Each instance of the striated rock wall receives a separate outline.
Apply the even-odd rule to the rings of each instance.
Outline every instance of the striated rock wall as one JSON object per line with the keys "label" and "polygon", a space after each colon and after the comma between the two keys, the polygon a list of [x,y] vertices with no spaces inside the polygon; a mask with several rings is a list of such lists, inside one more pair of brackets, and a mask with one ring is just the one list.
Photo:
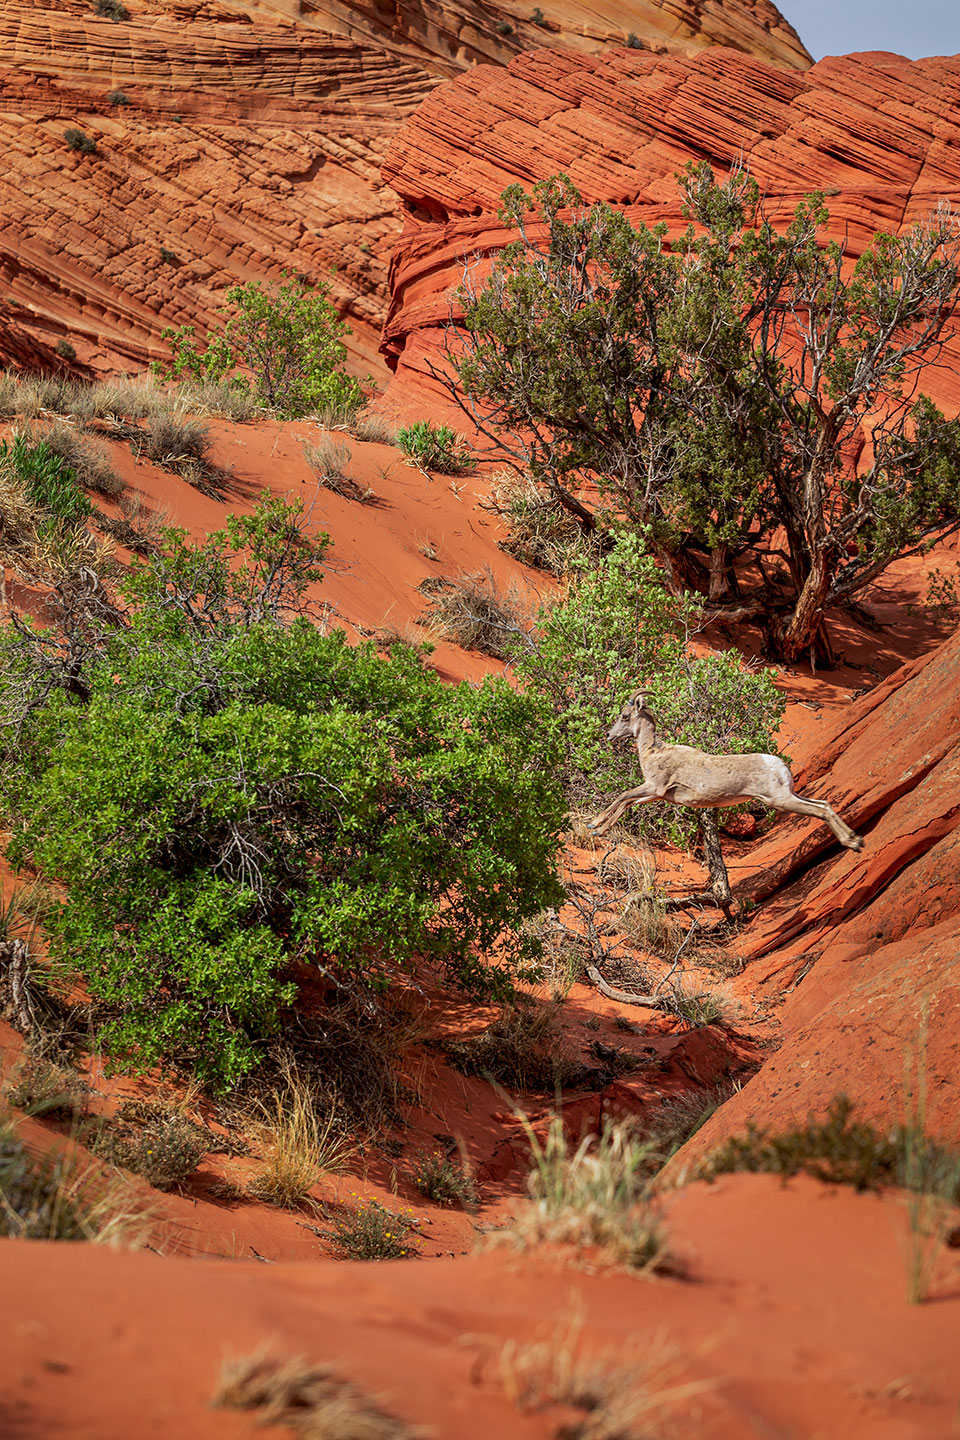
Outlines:
{"label": "striated rock wall", "polygon": [[[391,264],[391,304],[384,335],[384,353],[407,384],[427,383],[427,362],[437,357],[464,256],[488,255],[508,239],[496,219],[498,196],[510,182],[529,184],[562,170],[571,176],[588,202],[602,199],[625,207],[645,222],[682,228],[675,175],[689,158],[706,158],[722,171],[742,155],[765,190],[767,212],[786,221],[799,197],[814,189],[826,190],[832,230],[856,257],[878,229],[896,229],[928,213],[942,197],[960,200],[960,58],[914,62],[881,52],[824,60],[804,73],[780,70],[741,53],[715,47],[690,58],[657,58],[626,48],[595,57],[543,50],[520,56],[504,71],[483,66],[434,92],[392,143],[382,172],[404,201],[405,227]],[[949,342],[940,367],[924,381],[938,402],[956,406],[960,341]]]}
{"label": "striated rock wall", "polygon": [[339,29],[366,44],[374,44],[417,61],[431,74],[451,76],[479,62],[505,63],[517,53],[546,44],[583,53],[593,53],[625,44],[655,53],[692,54],[712,45],[725,45],[763,58],[775,65],[801,70],[813,62],[796,32],[769,0],[592,0],[547,0],[542,7],[516,0],[496,0],[491,4],[471,0],[313,0],[240,0],[249,11],[284,13],[300,23]]}
{"label": "striated rock wall", "polygon": [[[635,36],[636,43],[685,53],[721,40],[789,66],[804,66],[810,58],[769,0],[634,0],[622,11],[580,8],[568,0],[547,10],[544,28],[530,20],[531,9],[396,0],[129,0],[127,20],[99,17],[88,0],[7,0],[0,8],[0,139],[6,160],[0,179],[0,299],[17,305],[17,335],[0,319],[0,363],[19,363],[31,349],[44,356],[64,337],[92,369],[131,368],[164,354],[159,331],[168,324],[212,325],[225,287],[240,280],[273,278],[294,269],[312,282],[325,280],[354,331],[350,346],[355,369],[387,378],[377,345],[386,310],[387,259],[400,226],[397,199],[379,174],[390,141],[442,77],[482,59],[500,61],[543,40],[590,50]],[[74,155],[62,137],[67,128],[80,128],[97,141],[97,156]],[[110,103],[119,91],[128,103]]]}
{"label": "striated rock wall", "polygon": [[[823,1108],[839,1093],[848,1093],[863,1116],[882,1124],[903,1119],[919,1061],[926,1083],[929,1126],[940,1139],[956,1145],[960,1128],[960,635],[960,631],[931,653],[898,669],[866,696],[843,711],[796,768],[803,792],[828,800],[866,837],[863,852],[841,851],[824,827],[811,824],[800,846],[786,827],[763,842],[755,857],[766,868],[746,888],[763,904],[741,939],[746,968],[736,987],[749,1005],[782,1001],[782,1044],[752,1081],[711,1120],[684,1155],[702,1154],[723,1136],[741,1131],[748,1121],[778,1129]],[[913,1081],[905,1081],[905,1064],[913,1054]]]}

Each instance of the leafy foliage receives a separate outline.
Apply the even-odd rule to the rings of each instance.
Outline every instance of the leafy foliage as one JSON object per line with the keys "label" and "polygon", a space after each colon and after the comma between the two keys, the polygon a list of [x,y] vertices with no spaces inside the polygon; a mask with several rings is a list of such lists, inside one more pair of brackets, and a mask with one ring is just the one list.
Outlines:
{"label": "leafy foliage", "polygon": [[940,1146],[908,1125],[899,1125],[885,1132],[853,1118],[854,1104],[845,1094],[833,1098],[822,1117],[810,1114],[805,1123],[776,1135],[750,1124],[743,1135],[731,1137],[708,1155],[702,1171],[708,1178],[731,1172],[773,1173],[788,1177],[804,1172],[828,1183],[850,1185],[858,1190],[893,1185],[909,1187],[919,1184],[955,1203],[960,1197],[960,1166],[956,1153]]}
{"label": "leafy foliage", "polygon": [[333,1230],[326,1234],[345,1258],[360,1260],[379,1260],[403,1258],[416,1254],[415,1246],[416,1240],[410,1236],[415,1222],[412,1210],[392,1211],[375,1199],[367,1199],[333,1220]]}
{"label": "leafy foliage", "polygon": [[81,527],[92,513],[93,506],[77,482],[75,471],[46,439],[32,443],[27,435],[18,432],[10,443],[0,440],[0,472],[6,472],[11,483],[22,492],[24,498],[35,512],[34,530],[41,535],[60,524],[69,527]]}
{"label": "leafy foliage", "polygon": [[219,383],[229,376],[231,385],[244,390],[252,383],[260,402],[289,419],[329,408],[354,411],[363,403],[363,393],[358,382],[341,370],[347,354],[343,338],[350,332],[327,297],[330,288],[322,284],[310,290],[298,279],[291,277],[268,293],[257,281],[231,287],[226,292],[227,305],[232,311],[221,334],[208,337],[205,350],[198,347],[193,326],[167,327],[161,333],[174,352],[169,366],[154,365],[158,378]]}
{"label": "leafy foliage", "polygon": [[[960,422],[947,420],[917,388],[921,367],[933,358],[959,286],[960,228],[946,209],[898,236],[879,234],[850,275],[840,244],[823,239],[829,216],[820,194],[806,197],[781,235],[761,212],[757,182],[736,169],[722,185],[705,163],[688,166],[680,181],[690,227],[671,243],[665,225],[637,227],[606,203],[586,208],[570,180],[560,175],[535,187],[532,197],[515,185],[503,193],[500,216],[520,237],[501,253],[483,290],[463,289],[465,317],[450,350],[471,416],[494,443],[591,531],[610,512],[649,531],[651,545],[668,567],[673,587],[699,590],[719,609],[762,626],[770,651],[793,659],[820,637],[825,607],[848,602],[897,557],[960,525]],[[867,458],[855,474],[849,459],[867,430]]]}
{"label": "leafy foliage", "polygon": [[[690,595],[673,596],[665,589],[662,572],[635,534],[623,533],[595,570],[583,570],[572,579],[566,598],[540,609],[534,648],[517,652],[514,670],[528,689],[543,697],[562,756],[560,776],[572,800],[595,800],[597,792],[622,790],[638,782],[634,747],[612,747],[605,737],[619,706],[642,685],[665,737],[712,752],[775,752],[775,735],[785,706],[770,671],[746,669],[734,651],[694,656],[688,643],[700,620],[700,604]],[[659,806],[636,808],[631,822],[643,832],[689,843],[696,823],[688,811]]]}
{"label": "leafy foliage", "polygon": [[266,500],[252,516],[230,518],[226,530],[192,546],[181,531],[167,531],[167,552],[134,567],[125,587],[123,616],[67,654],[59,638],[22,623],[0,646],[0,719],[18,747],[18,765],[3,768],[0,792],[13,829],[8,855],[64,883],[68,897],[49,925],[54,961],[79,973],[106,1017],[101,1039],[117,1063],[144,1068],[165,1061],[189,1065],[201,1076],[226,1085],[254,1066],[308,974],[385,987],[394,971],[424,956],[474,993],[509,993],[511,972],[527,953],[521,923],[560,896],[553,865],[561,822],[561,796],[541,765],[540,706],[502,684],[444,686],[411,648],[396,646],[386,661],[369,645],[351,648],[342,632],[322,634],[303,613],[305,587],[317,578],[326,540],[308,542],[295,509]]}
{"label": "leafy foliage", "polygon": [[64,133],[64,139],[71,150],[84,154],[98,154],[97,142],[94,138],[77,128],[69,128]]}
{"label": "leafy foliage", "polygon": [[461,438],[451,427],[441,424],[436,426],[430,420],[419,420],[397,431],[396,442],[402,453],[411,458],[425,470],[446,474],[457,474],[474,469],[476,462],[465,449]]}

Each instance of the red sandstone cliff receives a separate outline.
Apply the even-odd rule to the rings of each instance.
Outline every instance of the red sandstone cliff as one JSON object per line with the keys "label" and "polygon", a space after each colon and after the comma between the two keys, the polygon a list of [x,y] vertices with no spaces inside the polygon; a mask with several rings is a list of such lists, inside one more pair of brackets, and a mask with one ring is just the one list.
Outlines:
{"label": "red sandstone cliff", "polygon": [[[483,66],[434,92],[390,146],[383,173],[404,201],[405,229],[391,261],[391,303],[384,336],[384,352],[406,386],[425,380],[425,358],[436,357],[464,255],[488,254],[507,240],[496,218],[498,196],[510,182],[532,183],[562,170],[570,175],[588,202],[600,199],[629,208],[638,219],[681,227],[675,174],[689,158],[707,158],[721,170],[742,155],[765,191],[767,212],[787,218],[798,198],[814,189],[826,190],[832,228],[856,257],[877,229],[896,229],[926,214],[941,198],[960,199],[960,58],[910,62],[884,52],[826,59],[804,73],[789,72],[727,49],[711,49],[691,58],[655,58],[626,48],[597,57],[543,50],[521,55],[504,71]],[[938,368],[925,374],[924,385],[939,403],[956,408],[960,340],[952,339]]]}
{"label": "red sandstone cliff", "polygon": [[[546,29],[528,19],[533,9],[459,4],[295,3],[291,0],[130,0],[128,20],[99,17],[85,0],[8,0],[0,9],[0,138],[5,160],[0,183],[0,294],[18,307],[14,321],[0,319],[0,363],[17,363],[30,351],[53,366],[57,341],[68,340],[82,362],[98,370],[135,367],[164,353],[158,336],[165,324],[213,324],[224,288],[236,281],[277,278],[285,268],[330,283],[335,300],[354,329],[351,351],[356,370],[385,377],[377,345],[385,313],[387,260],[399,227],[396,196],[379,176],[388,143],[439,81],[480,59],[505,62],[519,50],[543,43],[592,50],[627,41],[684,54],[715,43],[733,44],[783,66],[804,66],[810,58],[769,0],[633,0],[627,7],[589,9],[570,2],[546,9]],[[77,127],[96,139],[98,155],[74,154],[62,136]]]}

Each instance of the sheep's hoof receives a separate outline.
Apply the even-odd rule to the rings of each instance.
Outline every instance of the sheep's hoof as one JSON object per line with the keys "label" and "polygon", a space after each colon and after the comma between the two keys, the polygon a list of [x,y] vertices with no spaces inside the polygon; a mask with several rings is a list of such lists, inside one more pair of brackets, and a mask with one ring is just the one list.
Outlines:
{"label": "sheep's hoof", "polygon": [[850,843],[849,847],[859,853],[864,848],[864,841],[862,837],[856,836]]}

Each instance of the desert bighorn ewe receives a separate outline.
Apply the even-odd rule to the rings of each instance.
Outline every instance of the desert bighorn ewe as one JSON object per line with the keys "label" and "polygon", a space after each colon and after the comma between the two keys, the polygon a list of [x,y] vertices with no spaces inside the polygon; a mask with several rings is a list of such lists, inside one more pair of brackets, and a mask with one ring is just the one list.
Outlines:
{"label": "desert bighorn ewe", "polygon": [[606,833],[631,804],[660,801],[702,809],[718,809],[755,799],[776,810],[814,816],[827,824],[844,847],[861,850],[864,840],[850,829],[826,802],[804,798],[795,794],[793,777],[783,759],[766,753],[710,755],[684,745],[668,745],[656,739],[655,719],[646,707],[646,695],[641,691],[628,702],[607,735],[611,741],[628,736],[636,740],[644,783],[619,795],[590,825],[596,834]]}

